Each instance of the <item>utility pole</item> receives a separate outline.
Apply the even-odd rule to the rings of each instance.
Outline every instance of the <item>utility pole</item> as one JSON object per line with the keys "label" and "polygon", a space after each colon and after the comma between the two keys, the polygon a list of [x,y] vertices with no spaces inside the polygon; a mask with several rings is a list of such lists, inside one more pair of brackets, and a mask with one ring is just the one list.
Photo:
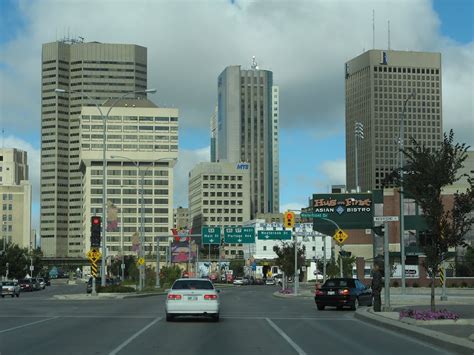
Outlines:
{"label": "utility pole", "polygon": [[326,235],[323,235],[323,285],[326,281]]}
{"label": "utility pole", "polygon": [[390,275],[389,252],[389,234],[388,223],[384,221],[384,304],[384,311],[391,311],[390,298]]}

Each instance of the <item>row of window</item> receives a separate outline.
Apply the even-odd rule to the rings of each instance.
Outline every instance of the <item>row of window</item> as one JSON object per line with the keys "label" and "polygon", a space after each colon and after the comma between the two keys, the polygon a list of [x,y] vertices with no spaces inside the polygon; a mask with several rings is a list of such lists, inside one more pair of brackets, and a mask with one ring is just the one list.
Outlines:
{"label": "row of window", "polygon": [[439,73],[439,69],[419,68],[404,68],[400,67],[380,66],[374,66],[374,72],[378,72],[399,73],[404,73],[421,74],[425,74],[438,75]]}
{"label": "row of window", "polygon": [[240,176],[236,176],[238,177],[231,175],[232,176],[227,175],[221,176],[223,175],[203,175],[203,180],[208,180],[215,181],[213,180],[222,181],[220,180],[229,181],[234,181],[237,179],[238,181],[242,181],[244,177]]}
{"label": "row of window", "polygon": [[[178,117],[154,116],[107,116],[107,122],[113,121],[118,122],[178,122]],[[94,121],[102,121],[102,117],[97,115],[82,115],[81,119],[83,122]]]}
{"label": "row of window", "polygon": [[[151,134],[145,135],[127,135],[107,134],[107,141],[153,141],[153,140],[157,141],[161,141],[178,140],[178,136],[174,135],[149,135]],[[104,136],[101,134],[81,134],[81,140],[95,140],[93,139],[99,140],[99,139],[103,140]],[[47,134],[43,134],[43,136],[45,135]]]}

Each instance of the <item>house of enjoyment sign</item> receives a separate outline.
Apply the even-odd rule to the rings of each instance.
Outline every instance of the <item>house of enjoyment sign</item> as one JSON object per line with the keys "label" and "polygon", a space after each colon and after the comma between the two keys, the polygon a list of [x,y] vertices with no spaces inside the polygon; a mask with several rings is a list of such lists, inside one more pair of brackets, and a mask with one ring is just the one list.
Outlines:
{"label": "house of enjoyment sign", "polygon": [[[314,194],[311,203],[311,209],[313,213],[318,213],[325,214],[327,219],[334,221],[342,229],[367,229],[372,228],[373,224],[374,202],[374,195],[371,193],[349,193],[345,194]],[[334,224],[321,218],[313,218],[313,229],[325,234],[333,234],[336,227]]]}

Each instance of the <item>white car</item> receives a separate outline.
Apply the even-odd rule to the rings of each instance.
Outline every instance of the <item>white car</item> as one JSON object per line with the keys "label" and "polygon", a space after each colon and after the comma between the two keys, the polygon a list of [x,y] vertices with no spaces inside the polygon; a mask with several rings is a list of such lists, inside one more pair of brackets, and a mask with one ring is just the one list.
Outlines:
{"label": "white car", "polygon": [[168,292],[166,302],[166,320],[171,321],[176,316],[210,316],[214,321],[218,322],[220,309],[219,292],[209,280],[194,278],[182,278],[175,281],[172,287]]}
{"label": "white car", "polygon": [[234,279],[233,284],[236,285],[244,285],[245,283],[245,279],[244,281],[243,277],[238,277]]}
{"label": "white car", "polygon": [[267,278],[265,282],[266,285],[274,285],[276,284],[274,279],[270,278]]}
{"label": "white car", "polygon": [[4,298],[4,296],[9,295],[13,298],[14,296],[19,297],[20,295],[20,286],[17,281],[10,280],[12,281],[6,281],[0,282],[0,289],[1,297]]}

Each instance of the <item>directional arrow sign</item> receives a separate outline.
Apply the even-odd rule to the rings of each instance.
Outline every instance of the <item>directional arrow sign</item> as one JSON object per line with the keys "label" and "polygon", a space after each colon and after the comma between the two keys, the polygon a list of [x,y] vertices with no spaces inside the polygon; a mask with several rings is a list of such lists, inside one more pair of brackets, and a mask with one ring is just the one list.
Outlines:
{"label": "directional arrow sign", "polygon": [[292,236],[292,235],[291,231],[283,230],[271,230],[269,231],[258,231],[258,239],[261,240],[291,240]]}
{"label": "directional arrow sign", "polygon": [[255,227],[226,227],[224,230],[224,242],[228,244],[242,244],[255,243]]}
{"label": "directional arrow sign", "polygon": [[344,230],[338,229],[333,236],[333,239],[340,244],[343,244],[346,239],[348,238],[348,234],[343,231]]}
{"label": "directional arrow sign", "polygon": [[202,243],[205,244],[220,244],[220,239],[221,231],[220,227],[204,227],[203,225],[202,230]]}

